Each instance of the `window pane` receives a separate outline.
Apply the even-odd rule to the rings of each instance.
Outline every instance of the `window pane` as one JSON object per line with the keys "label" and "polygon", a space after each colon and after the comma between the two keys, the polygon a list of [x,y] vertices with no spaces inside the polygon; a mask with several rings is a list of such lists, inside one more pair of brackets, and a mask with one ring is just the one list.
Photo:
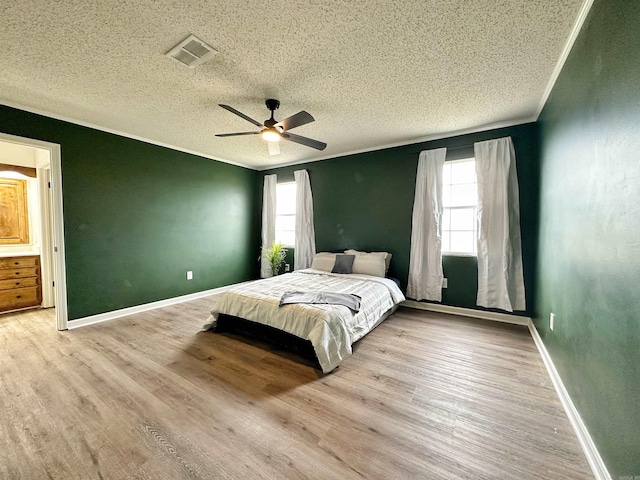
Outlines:
{"label": "window pane", "polygon": [[289,182],[285,183],[280,183],[276,185],[276,207],[275,242],[282,243],[290,247],[294,246],[295,238],[295,220],[296,198],[296,186],[295,182]]}
{"label": "window pane", "polygon": [[452,229],[451,228],[451,213],[450,209],[446,208],[443,209],[442,224],[442,229],[443,231]]}
{"label": "window pane", "polygon": [[282,243],[289,247],[293,247],[295,243],[295,231],[286,231],[282,230],[276,232],[276,243]]}
{"label": "window pane", "polygon": [[443,173],[443,187],[442,252],[449,253],[474,254],[476,250],[477,204],[477,187],[475,169],[475,160],[472,158],[459,161],[445,162]]}
{"label": "window pane", "polygon": [[281,230],[295,230],[295,215],[276,215],[276,223],[275,225],[276,231]]}
{"label": "window pane", "polygon": [[461,185],[455,185],[451,186],[451,200],[449,206],[475,206],[477,203],[477,189],[476,184],[463,184]]}
{"label": "window pane", "polygon": [[451,184],[451,162],[445,162],[443,168],[443,185],[447,186]]}
{"label": "window pane", "polygon": [[449,185],[444,184],[443,187],[442,197],[443,199],[443,207],[447,207],[451,206],[451,186]]}
{"label": "window pane", "polygon": [[443,231],[442,234],[442,239],[441,246],[442,252],[449,252],[450,250],[450,235],[449,231]]}
{"label": "window pane", "polygon": [[450,233],[451,245],[450,251],[453,252],[468,253],[472,253],[476,251],[474,247],[475,243],[474,232],[463,232],[455,231]]}
{"label": "window pane", "polygon": [[475,163],[474,159],[469,161],[457,162],[451,162],[451,170],[452,182],[450,182],[454,184],[467,183],[476,183]]}
{"label": "window pane", "polygon": [[473,231],[475,228],[475,208],[460,208],[451,210],[451,217],[450,230],[460,230]]}
{"label": "window pane", "polygon": [[288,214],[295,215],[296,195],[296,183],[283,183],[281,184],[277,184],[276,189],[276,214]]}

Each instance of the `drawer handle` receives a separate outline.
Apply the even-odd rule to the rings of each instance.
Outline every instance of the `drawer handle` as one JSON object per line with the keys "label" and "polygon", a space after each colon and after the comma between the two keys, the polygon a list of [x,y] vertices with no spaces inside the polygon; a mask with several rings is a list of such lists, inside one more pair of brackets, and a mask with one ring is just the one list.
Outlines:
{"label": "drawer handle", "polygon": [[16,262],[13,264],[18,265],[19,265],[19,262]]}
{"label": "drawer handle", "polygon": [[15,272],[16,275],[19,275],[21,273],[19,272]]}
{"label": "drawer handle", "polygon": [[16,282],[16,285],[20,285],[20,282]]}
{"label": "drawer handle", "polygon": [[19,295],[16,296],[17,300],[18,299],[22,297]]}

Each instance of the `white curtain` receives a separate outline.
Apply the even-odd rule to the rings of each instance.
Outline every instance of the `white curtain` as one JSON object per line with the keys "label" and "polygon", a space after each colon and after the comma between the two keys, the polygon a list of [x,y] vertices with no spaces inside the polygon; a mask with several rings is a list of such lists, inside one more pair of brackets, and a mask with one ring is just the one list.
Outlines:
{"label": "white curtain", "polygon": [[526,309],[521,247],[519,193],[514,146],[510,137],[476,143],[474,147],[478,190],[478,217],[479,227],[478,250],[478,284],[477,305],[509,311]]}
{"label": "white curtain", "polygon": [[306,170],[299,170],[294,172],[296,187],[295,245],[294,258],[294,270],[309,268],[311,266],[315,252],[315,237],[313,213],[313,202],[312,195],[308,173]]}
{"label": "white curtain", "polygon": [[407,297],[419,300],[441,301],[443,275],[441,249],[441,241],[442,229],[441,220],[443,208],[442,203],[442,182],[443,168],[446,155],[446,147],[441,149],[422,151],[419,158],[412,221],[411,245]]}
{"label": "white curtain", "polygon": [[[275,240],[276,204],[276,193],[277,175],[265,175],[264,180],[262,222],[262,246],[263,250],[271,247]],[[269,263],[261,253],[261,278],[272,277],[272,271]]]}

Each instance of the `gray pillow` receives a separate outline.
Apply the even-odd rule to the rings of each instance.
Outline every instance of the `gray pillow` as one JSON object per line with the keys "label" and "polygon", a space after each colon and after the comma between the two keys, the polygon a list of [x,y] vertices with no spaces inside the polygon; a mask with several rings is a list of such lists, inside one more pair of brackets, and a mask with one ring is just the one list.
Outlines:
{"label": "gray pillow", "polygon": [[333,273],[348,274],[352,274],[352,268],[355,257],[355,255],[337,254],[335,262],[333,268],[331,272]]}

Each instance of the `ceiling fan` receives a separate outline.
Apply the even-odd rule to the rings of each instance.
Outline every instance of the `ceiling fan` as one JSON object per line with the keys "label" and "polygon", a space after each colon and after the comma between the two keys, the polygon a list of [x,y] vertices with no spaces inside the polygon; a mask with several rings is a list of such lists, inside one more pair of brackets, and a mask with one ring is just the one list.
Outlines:
{"label": "ceiling fan", "polygon": [[275,99],[268,99],[264,102],[271,113],[271,117],[262,124],[228,105],[219,104],[219,106],[237,115],[262,129],[258,131],[216,134],[217,137],[223,137],[260,134],[267,142],[270,155],[276,155],[280,153],[279,140],[283,139],[320,150],[326,148],[327,144],[310,138],[290,133],[289,130],[316,121],[307,111],[302,111],[287,118],[279,122],[274,119],[274,111],[279,108],[280,102]]}

